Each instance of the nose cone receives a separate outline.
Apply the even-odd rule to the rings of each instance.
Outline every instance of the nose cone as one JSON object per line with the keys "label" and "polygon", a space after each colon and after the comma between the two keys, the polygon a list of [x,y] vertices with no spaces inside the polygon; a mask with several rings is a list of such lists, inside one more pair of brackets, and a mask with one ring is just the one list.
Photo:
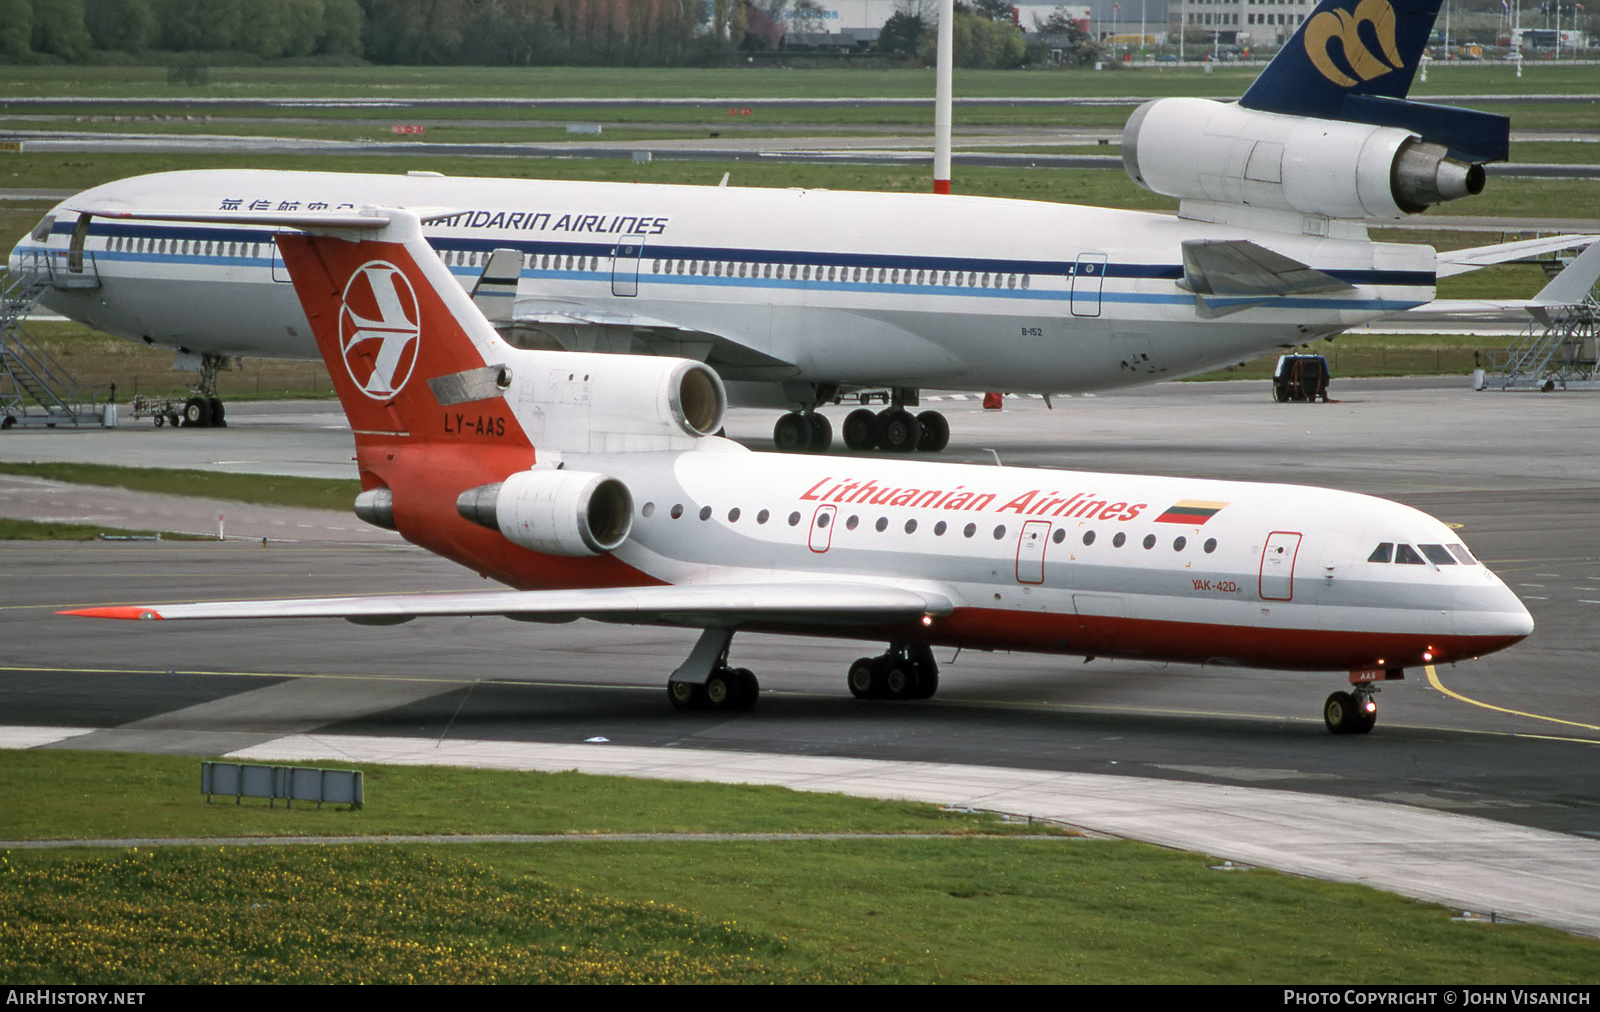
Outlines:
{"label": "nose cone", "polygon": [[1517,596],[1497,578],[1491,577],[1491,581],[1480,587],[1464,591],[1458,600],[1456,614],[1456,630],[1458,637],[1467,648],[1471,656],[1479,656],[1510,647],[1531,635],[1535,626],[1533,617]]}

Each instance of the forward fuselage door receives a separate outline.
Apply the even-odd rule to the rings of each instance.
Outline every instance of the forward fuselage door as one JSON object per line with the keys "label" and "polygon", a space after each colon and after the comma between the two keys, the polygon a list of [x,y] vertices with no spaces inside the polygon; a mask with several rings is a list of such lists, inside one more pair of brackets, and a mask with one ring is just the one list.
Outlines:
{"label": "forward fuselage door", "polygon": [[638,295],[638,275],[645,237],[637,234],[622,237],[613,249],[612,282],[612,292],[614,296],[633,297]]}
{"label": "forward fuselage door", "polygon": [[1083,253],[1077,259],[1072,277],[1071,311],[1074,316],[1085,317],[1099,317],[1101,310],[1101,297],[1108,256],[1101,253]]}
{"label": "forward fuselage door", "polygon": [[1040,584],[1044,583],[1044,560],[1052,525],[1051,521],[1036,520],[1023,523],[1017,549],[1016,568],[1016,578],[1019,583]]}
{"label": "forward fuselage door", "polygon": [[1269,534],[1263,550],[1259,576],[1259,593],[1262,600],[1291,601],[1293,594],[1293,571],[1302,536],[1298,533],[1277,531]]}

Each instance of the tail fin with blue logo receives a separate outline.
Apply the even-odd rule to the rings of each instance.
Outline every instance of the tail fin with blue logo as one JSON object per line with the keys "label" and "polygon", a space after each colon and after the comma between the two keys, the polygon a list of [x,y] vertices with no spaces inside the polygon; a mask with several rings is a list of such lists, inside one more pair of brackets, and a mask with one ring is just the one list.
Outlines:
{"label": "tail fin with blue logo", "polygon": [[1508,159],[1509,121],[1505,116],[1406,100],[1444,0],[1323,0],[1241,98],[1238,104],[1253,110],[1407,129],[1449,149],[1450,157],[1477,164]]}

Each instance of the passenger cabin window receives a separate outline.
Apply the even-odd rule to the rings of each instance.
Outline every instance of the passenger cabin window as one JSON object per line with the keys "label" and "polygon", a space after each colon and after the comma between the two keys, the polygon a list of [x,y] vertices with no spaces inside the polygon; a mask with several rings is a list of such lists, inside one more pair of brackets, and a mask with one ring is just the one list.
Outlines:
{"label": "passenger cabin window", "polygon": [[1378,545],[1369,557],[1367,561],[1373,563],[1389,563],[1392,561],[1393,549],[1393,543],[1389,543],[1385,542]]}

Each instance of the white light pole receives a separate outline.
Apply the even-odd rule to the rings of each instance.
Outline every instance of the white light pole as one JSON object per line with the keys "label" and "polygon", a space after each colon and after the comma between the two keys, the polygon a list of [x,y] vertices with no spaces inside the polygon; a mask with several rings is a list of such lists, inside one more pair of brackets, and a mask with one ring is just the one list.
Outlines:
{"label": "white light pole", "polygon": [[933,188],[935,193],[949,194],[951,185],[952,108],[953,88],[953,38],[954,0],[941,0],[937,40],[934,175]]}

